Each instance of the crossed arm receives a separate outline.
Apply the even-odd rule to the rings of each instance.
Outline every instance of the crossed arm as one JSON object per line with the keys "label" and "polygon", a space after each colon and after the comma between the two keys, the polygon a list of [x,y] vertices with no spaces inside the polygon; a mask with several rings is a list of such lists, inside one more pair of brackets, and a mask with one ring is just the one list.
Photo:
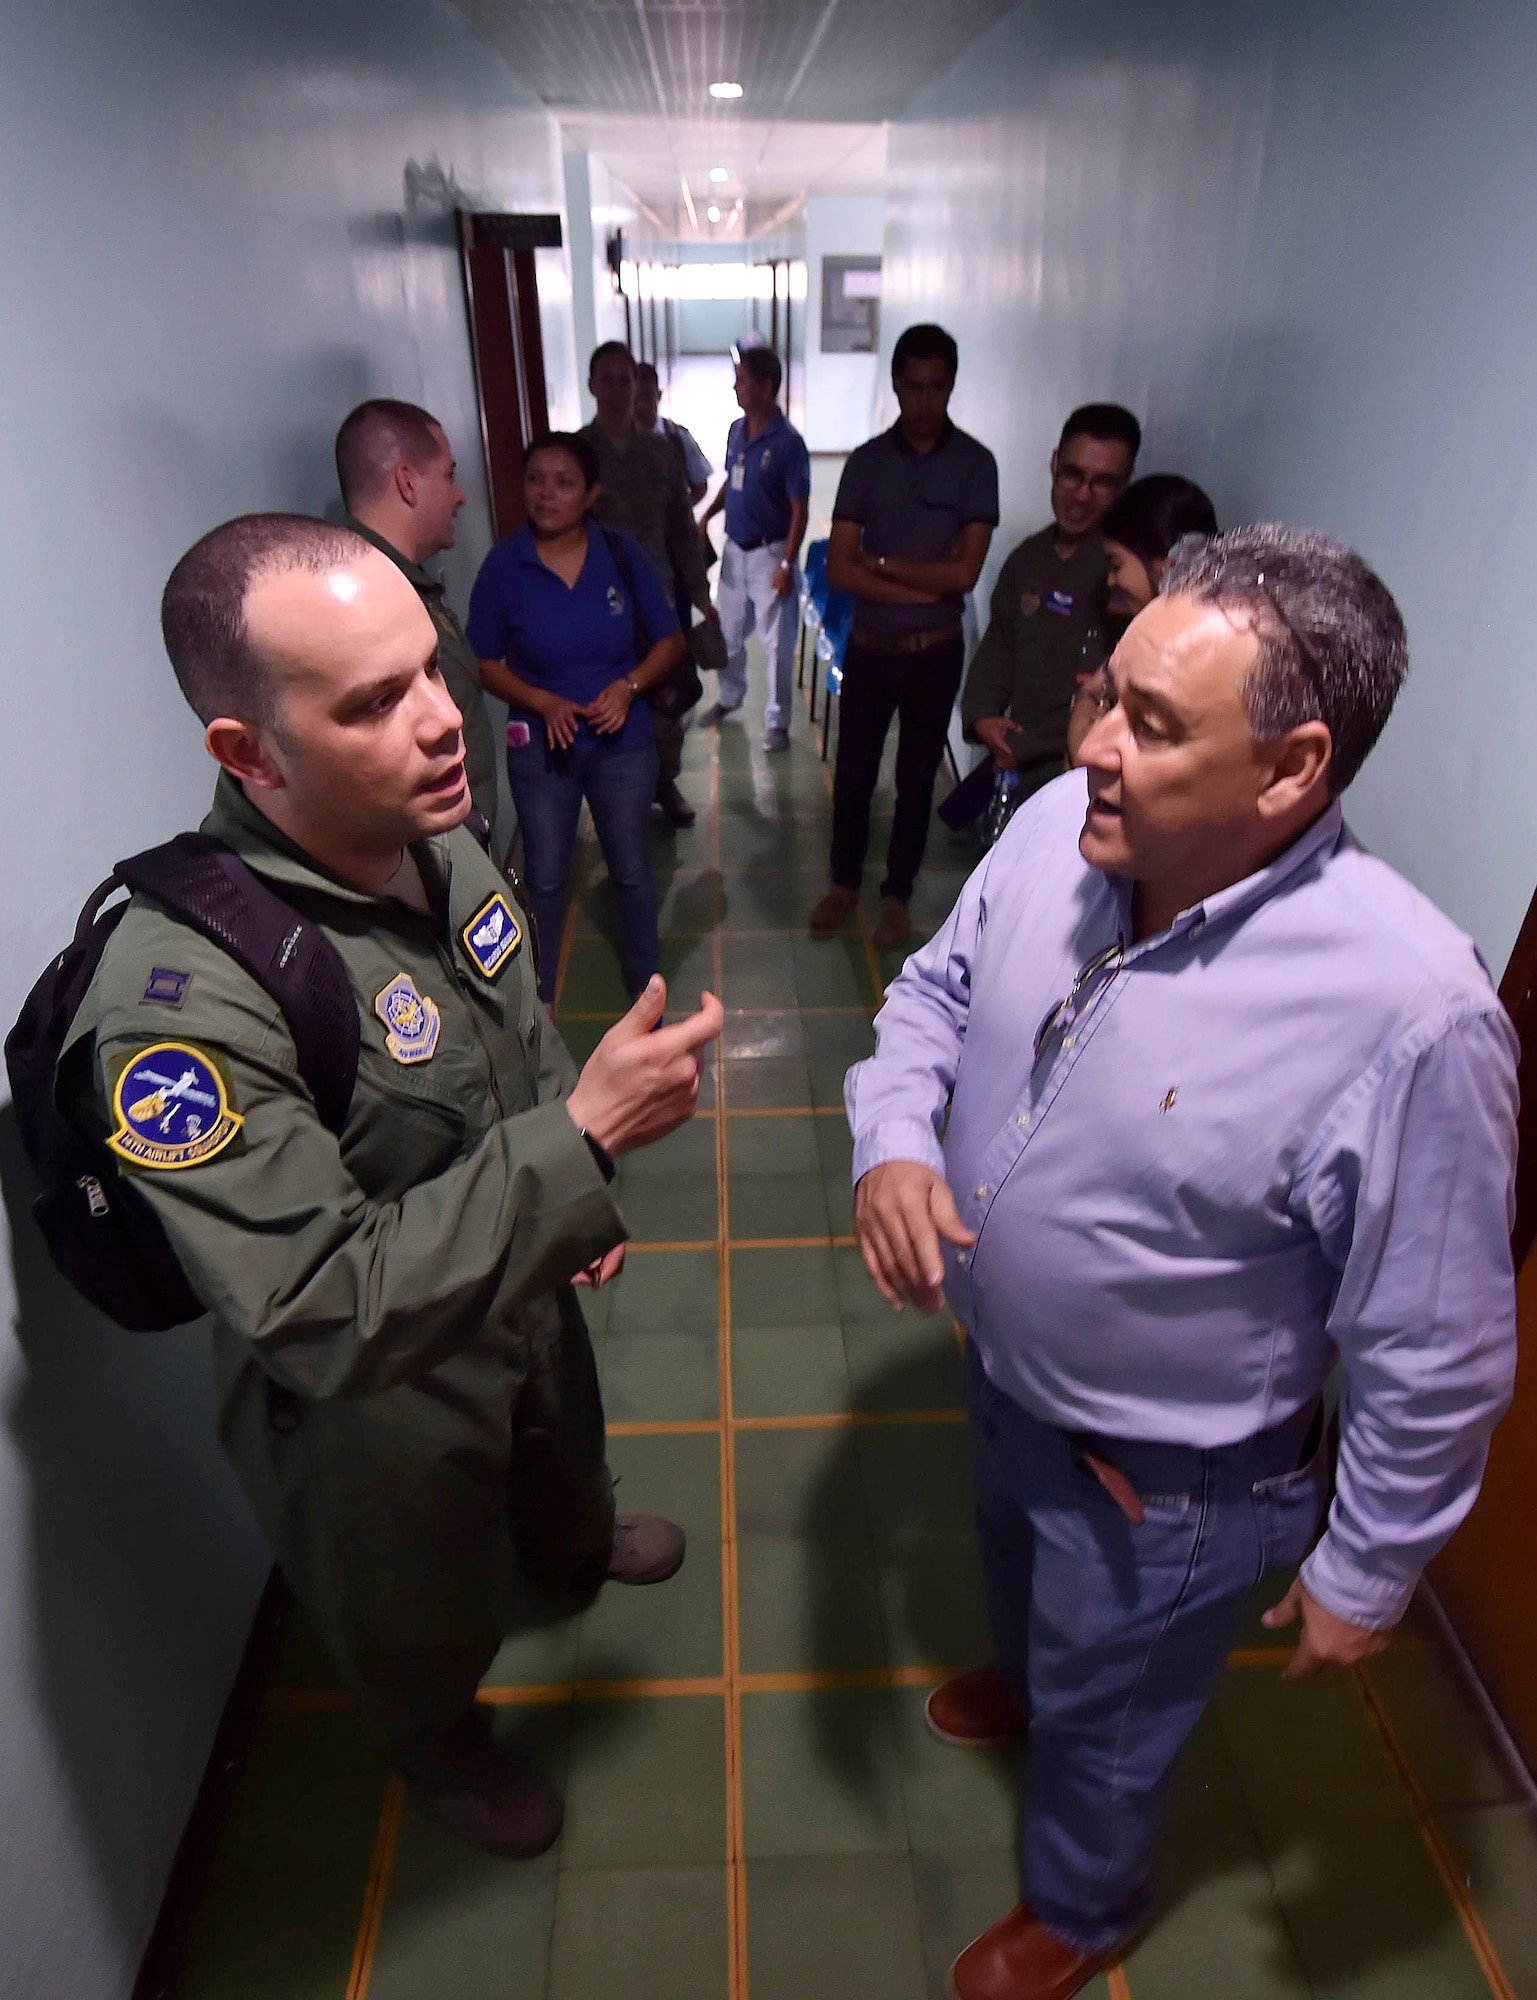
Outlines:
{"label": "crossed arm", "polygon": [[829,542],[828,577],[830,585],[867,601],[891,604],[931,604],[948,597],[964,596],[974,588],[984,565],[993,530],[986,522],[967,523],[950,552],[942,558],[923,560],[895,557],[877,558],[862,548],[862,524],[845,518],[833,521]]}

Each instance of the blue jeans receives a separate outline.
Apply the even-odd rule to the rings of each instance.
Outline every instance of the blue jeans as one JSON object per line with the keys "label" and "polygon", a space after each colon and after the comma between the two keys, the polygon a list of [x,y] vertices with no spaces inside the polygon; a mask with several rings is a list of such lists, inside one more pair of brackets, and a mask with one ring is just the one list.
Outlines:
{"label": "blue jeans", "polygon": [[528,745],[506,750],[509,783],[524,841],[526,884],[541,946],[540,997],[553,1002],[580,810],[584,799],[590,806],[599,843],[621,907],[624,936],[621,958],[626,985],[633,997],[660,967],[657,895],[651,865],[649,819],[657,783],[658,755],[649,734],[639,745],[619,747],[584,729],[567,752],[548,751],[539,731]]}
{"label": "blue jeans", "polygon": [[[1022,1899],[1049,1929],[1082,1952],[1104,1952],[1124,1942],[1150,1912],[1153,1862],[1179,1752],[1210,1700],[1256,1585],[1268,1571],[1296,1566],[1315,1540],[1324,1501],[1327,1469],[1318,1411],[1310,1409],[1251,1440],[1215,1450],[1075,1436],[1038,1421],[989,1382],[973,1349],[968,1349],[968,1393],[976,1455],[977,1517],[992,1628],[1000,1667],[1029,1722],[1022,1867]],[[1084,1461],[1086,1451],[1123,1473],[1141,1500],[1146,1521],[1134,1526]]]}

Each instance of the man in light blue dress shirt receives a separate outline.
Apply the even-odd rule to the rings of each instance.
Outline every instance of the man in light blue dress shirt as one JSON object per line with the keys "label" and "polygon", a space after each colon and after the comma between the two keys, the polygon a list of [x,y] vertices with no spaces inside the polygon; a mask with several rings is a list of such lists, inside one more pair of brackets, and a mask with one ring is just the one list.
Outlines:
{"label": "man in light blue dress shirt", "polygon": [[[1026,803],[931,942],[907,962],[877,1021],[878,1052],[847,1078],[860,1248],[887,1300],[934,1311],[946,1297],[966,1330],[981,1543],[998,1661],[935,1690],[929,1720],[947,1740],[977,1743],[1029,1731],[1022,1903],[963,1952],[950,1974],[955,2000],[1066,2000],[1147,1918],[1153,1857],[1178,1752],[1204,1709],[1261,1575],[1302,1567],[1268,1624],[1302,1624],[1289,1676],[1356,1664],[1385,1646],[1424,1568],[1470,1509],[1515,1370],[1514,1286],[1509,1248],[1516,1103],[1514,1035],[1472,944],[1416,890],[1352,840],[1337,802],[1384,726],[1408,663],[1402,620],[1384,584],[1343,544],[1300,531],[1260,526],[1185,550],[1113,655],[1105,709],[1071,772]],[[1337,1359],[1343,1380],[1333,1500],[1320,1396]]]}

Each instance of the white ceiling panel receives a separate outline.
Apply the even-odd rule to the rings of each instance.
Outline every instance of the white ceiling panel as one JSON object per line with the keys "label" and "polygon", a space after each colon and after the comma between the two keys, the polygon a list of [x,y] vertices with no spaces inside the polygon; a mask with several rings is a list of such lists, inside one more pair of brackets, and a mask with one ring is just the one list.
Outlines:
{"label": "white ceiling panel", "polygon": [[[596,153],[672,225],[686,177],[700,211],[711,196],[709,167],[727,166],[731,179],[712,193],[725,209],[740,199],[759,207],[808,191],[867,192],[884,184],[884,142],[873,133],[1012,5],[1014,0],[948,0],[942,5],[886,0],[454,0],[460,11],[532,89],[560,114],[573,143]],[[711,99],[708,86],[719,80],[740,83],[743,96],[733,103]]]}

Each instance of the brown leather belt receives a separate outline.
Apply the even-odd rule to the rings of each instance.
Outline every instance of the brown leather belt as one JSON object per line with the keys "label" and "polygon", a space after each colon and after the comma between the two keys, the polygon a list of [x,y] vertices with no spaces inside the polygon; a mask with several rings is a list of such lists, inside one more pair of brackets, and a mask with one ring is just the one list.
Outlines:
{"label": "brown leather belt", "polygon": [[936,645],[953,642],[962,636],[959,622],[948,626],[907,633],[888,633],[873,631],[860,625],[856,619],[850,634],[852,643],[874,650],[905,653],[924,651]]}

